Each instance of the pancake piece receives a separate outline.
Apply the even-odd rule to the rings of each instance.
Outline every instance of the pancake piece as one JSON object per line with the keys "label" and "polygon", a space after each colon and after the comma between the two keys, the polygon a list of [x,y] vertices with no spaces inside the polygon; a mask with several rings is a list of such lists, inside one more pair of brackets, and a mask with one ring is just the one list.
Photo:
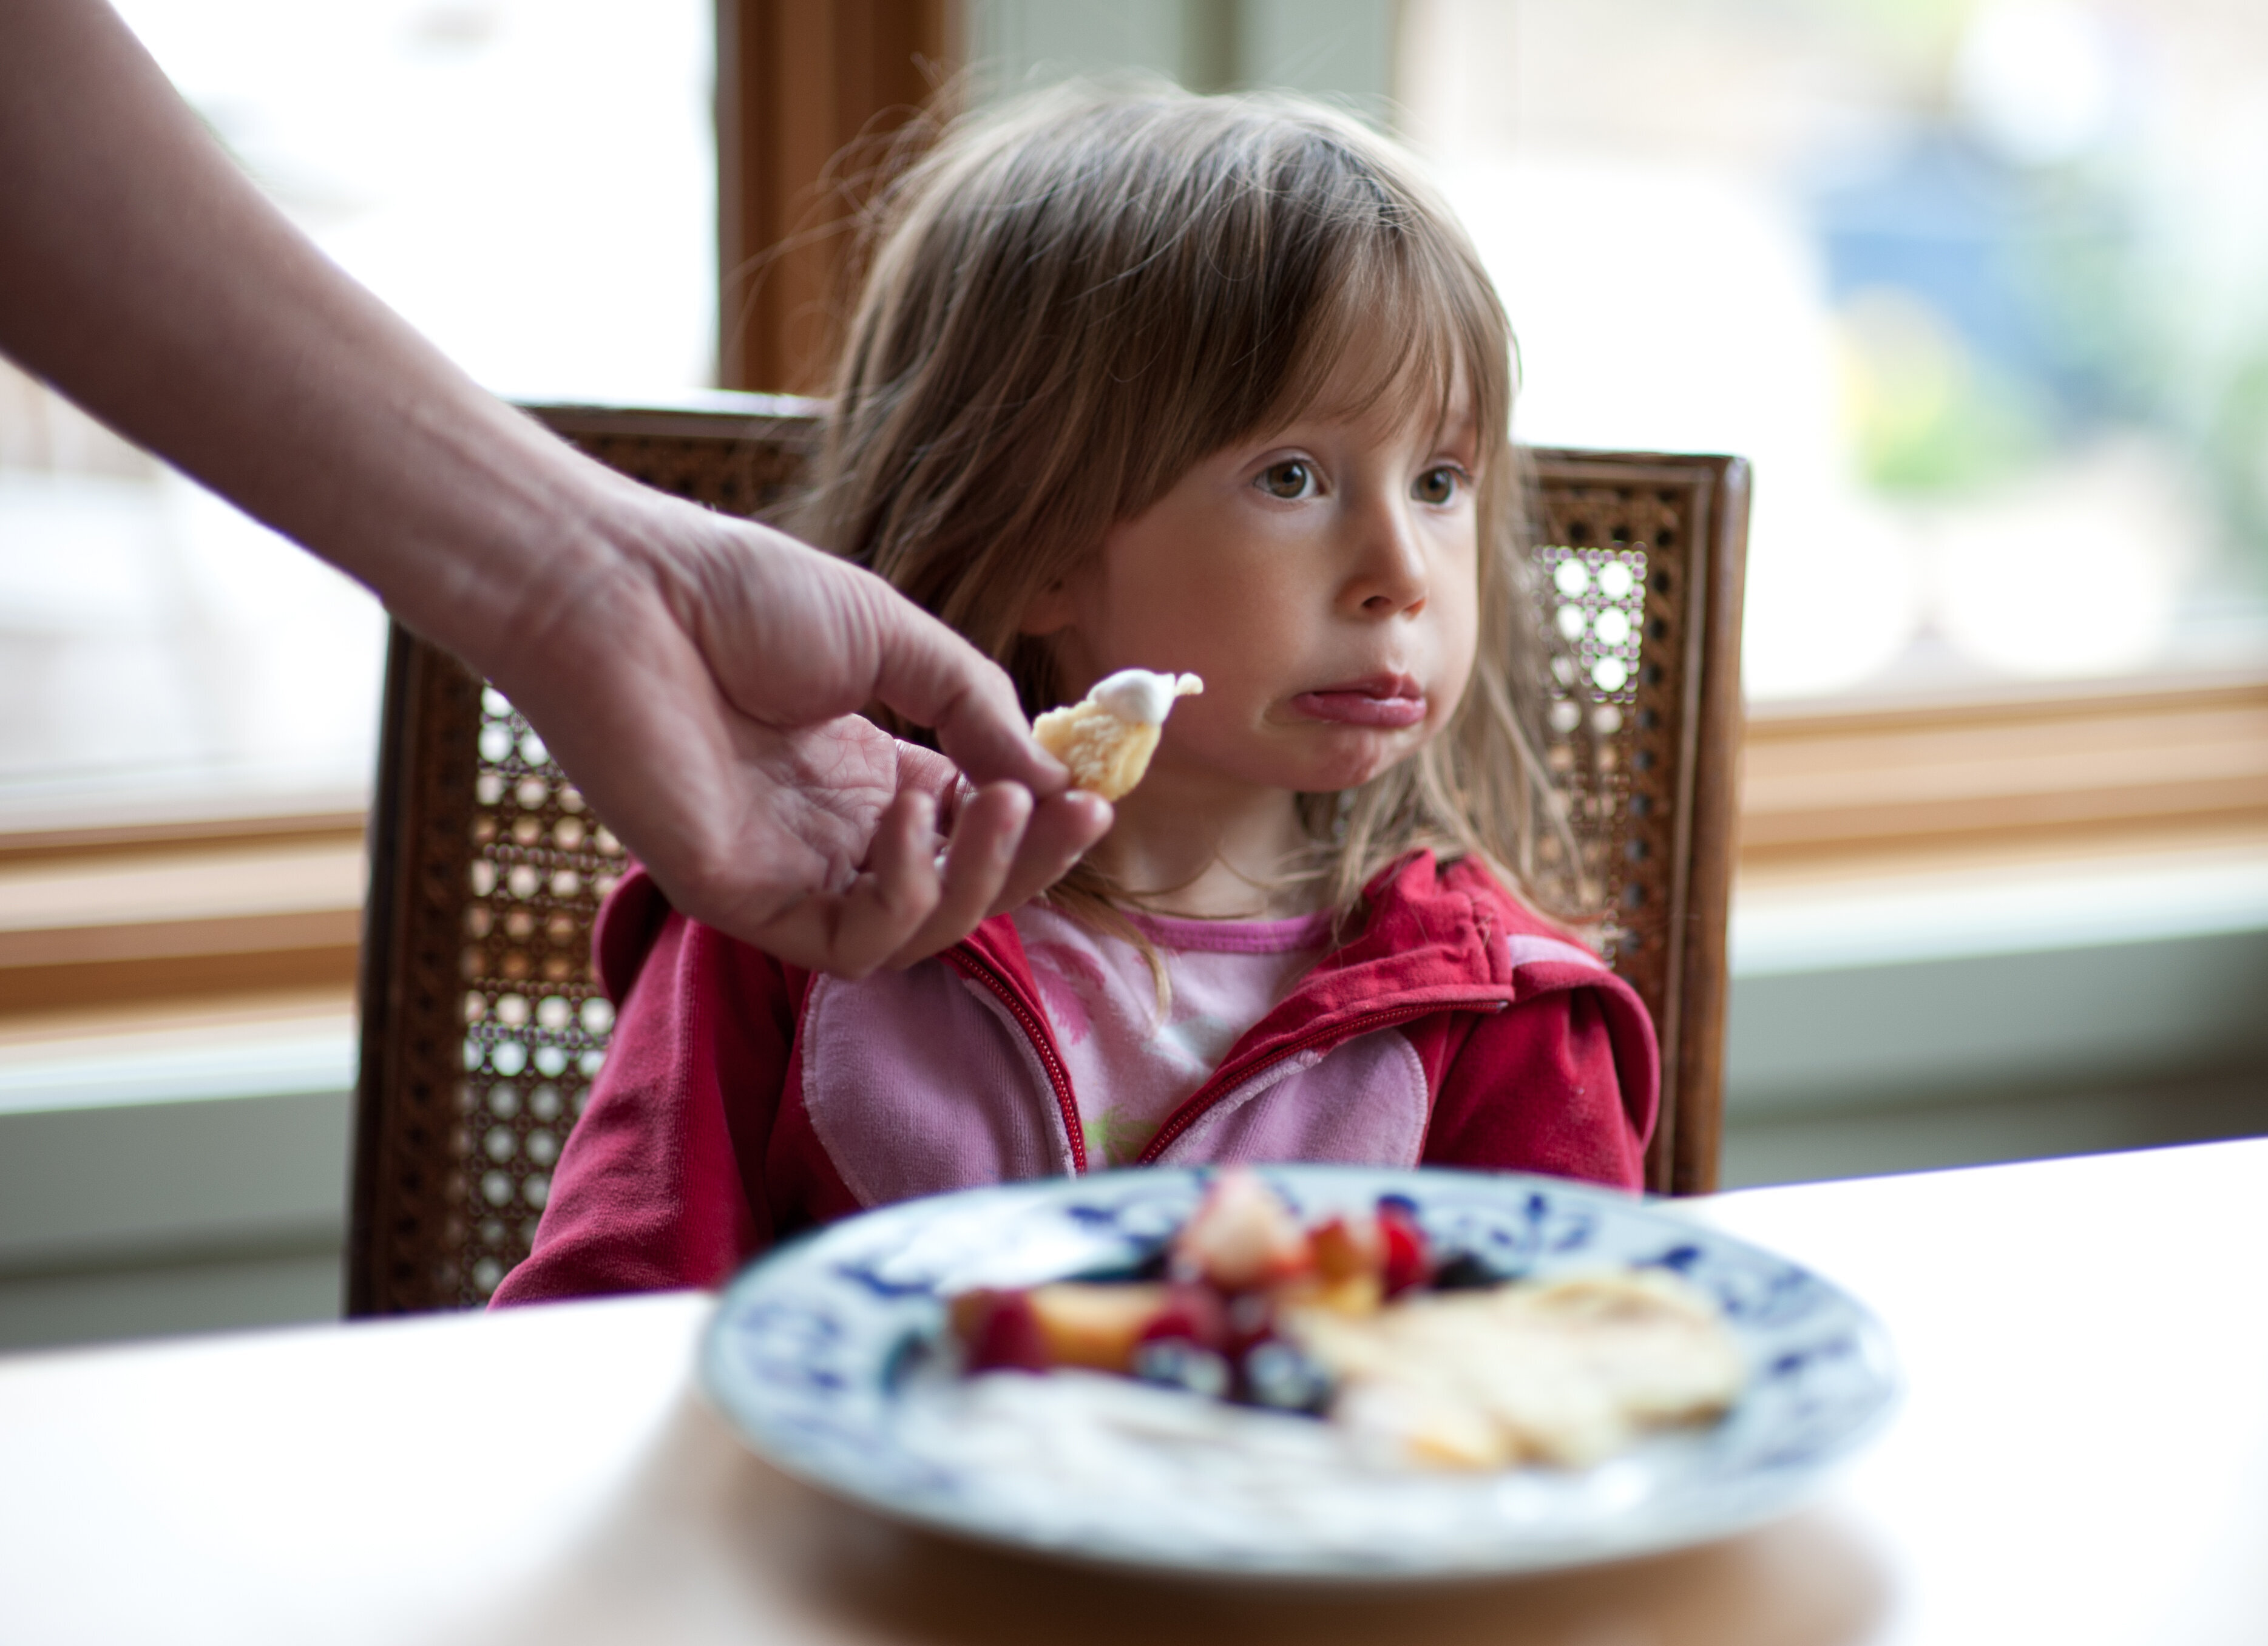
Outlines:
{"label": "pancake piece", "polygon": [[1415,1461],[1451,1468],[1491,1469],[1533,1462],[1582,1468],[1626,1449],[1648,1429],[1703,1422],[1720,1415],[1737,1399],[1746,1377],[1740,1348],[1712,1303],[1687,1282],[1660,1270],[1632,1270],[1415,1297],[1361,1318],[1312,1309],[1292,1311],[1290,1334],[1331,1371],[1339,1384],[1332,1415],[1359,1434]]}

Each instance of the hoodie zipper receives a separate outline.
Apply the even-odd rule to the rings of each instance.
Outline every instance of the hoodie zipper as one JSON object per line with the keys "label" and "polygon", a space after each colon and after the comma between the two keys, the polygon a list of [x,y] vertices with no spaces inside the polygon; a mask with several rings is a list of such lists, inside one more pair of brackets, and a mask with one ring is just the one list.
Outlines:
{"label": "hoodie zipper", "polygon": [[1074,1175],[1086,1175],[1088,1166],[1077,1103],[1068,1074],[1053,1048],[1051,1037],[1018,993],[995,968],[972,949],[962,948],[952,956],[964,973],[981,980],[1002,1003],[1027,1037],[1049,1081],[1069,1146]]}
{"label": "hoodie zipper", "polygon": [[[1219,1070],[1173,1114],[1137,1157],[1136,1165],[1147,1166],[1229,1092],[1288,1058],[1322,1042],[1346,1038],[1447,1010],[1501,1011],[1511,1003],[1498,994],[1460,1000],[1435,1000],[1382,1009],[1324,1024],[1233,1070]],[[1069,1075],[1054,1050],[1051,1038],[1021,996],[998,971],[973,949],[962,948],[952,956],[965,974],[977,978],[998,999],[1027,1037],[1049,1081],[1072,1158],[1074,1175],[1085,1175],[1088,1166],[1078,1108]]]}
{"label": "hoodie zipper", "polygon": [[1324,1041],[1341,1040],[1447,1010],[1502,1009],[1510,1003],[1498,996],[1487,996],[1468,1000],[1432,1001],[1379,1010],[1321,1026],[1273,1049],[1269,1053],[1234,1070],[1221,1069],[1168,1118],[1138,1156],[1138,1165],[1151,1165],[1180,1136],[1218,1103],[1221,1097],[1287,1059]]}

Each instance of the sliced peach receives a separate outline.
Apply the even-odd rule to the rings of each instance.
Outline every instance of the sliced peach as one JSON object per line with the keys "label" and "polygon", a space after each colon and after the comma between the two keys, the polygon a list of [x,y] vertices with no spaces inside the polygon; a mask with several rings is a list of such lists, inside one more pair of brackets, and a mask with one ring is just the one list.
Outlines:
{"label": "sliced peach", "polygon": [[1045,1283],[1026,1295],[1051,1363],[1125,1374],[1131,1372],[1134,1350],[1147,1328],[1166,1306],[1167,1288],[1160,1284],[1065,1282]]}
{"label": "sliced peach", "polygon": [[1335,1216],[1315,1229],[1311,1236],[1315,1270],[1325,1283],[1334,1287],[1359,1277],[1381,1277],[1387,1254],[1383,1235],[1375,1218]]}

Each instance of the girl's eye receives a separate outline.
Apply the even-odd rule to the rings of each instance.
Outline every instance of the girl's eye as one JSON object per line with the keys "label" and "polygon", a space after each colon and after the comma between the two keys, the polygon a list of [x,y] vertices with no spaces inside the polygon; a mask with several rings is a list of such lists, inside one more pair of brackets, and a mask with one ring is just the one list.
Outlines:
{"label": "girl's eye", "polygon": [[1427,470],[1418,477],[1413,487],[1413,494],[1418,500],[1433,506],[1446,505],[1454,498],[1461,476],[1457,469],[1445,465]]}
{"label": "girl's eye", "polygon": [[1310,465],[1303,460],[1287,460],[1269,467],[1257,478],[1256,484],[1271,497],[1285,500],[1294,500],[1308,495],[1313,491],[1314,478]]}

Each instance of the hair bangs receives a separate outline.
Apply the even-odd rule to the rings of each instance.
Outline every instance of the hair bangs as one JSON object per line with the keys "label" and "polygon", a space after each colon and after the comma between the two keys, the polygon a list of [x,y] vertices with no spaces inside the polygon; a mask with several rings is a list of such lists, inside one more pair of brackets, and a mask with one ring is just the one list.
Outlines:
{"label": "hair bangs", "polygon": [[1164,105],[1153,114],[1195,151],[1165,200],[1123,197],[1108,209],[1141,217],[1160,208],[1166,219],[1140,256],[1113,274],[1108,306],[1125,348],[1110,370],[1151,432],[1145,459],[1127,470],[1116,505],[1120,519],[1138,514],[1198,461],[1235,441],[1313,414],[1428,418],[1445,427],[1466,394],[1480,451],[1492,452],[1510,437],[1512,333],[1491,283],[1447,209],[1364,127],[1312,104],[1260,95]]}
{"label": "hair bangs", "polygon": [[1358,241],[1349,250],[1346,272],[1322,294],[1300,328],[1297,352],[1275,402],[1255,427],[1289,424],[1310,415],[1360,419],[1382,413],[1394,423],[1427,422],[1439,433],[1462,411],[1473,418],[1476,450],[1491,454],[1508,439],[1511,336],[1491,290],[1435,247]]}

